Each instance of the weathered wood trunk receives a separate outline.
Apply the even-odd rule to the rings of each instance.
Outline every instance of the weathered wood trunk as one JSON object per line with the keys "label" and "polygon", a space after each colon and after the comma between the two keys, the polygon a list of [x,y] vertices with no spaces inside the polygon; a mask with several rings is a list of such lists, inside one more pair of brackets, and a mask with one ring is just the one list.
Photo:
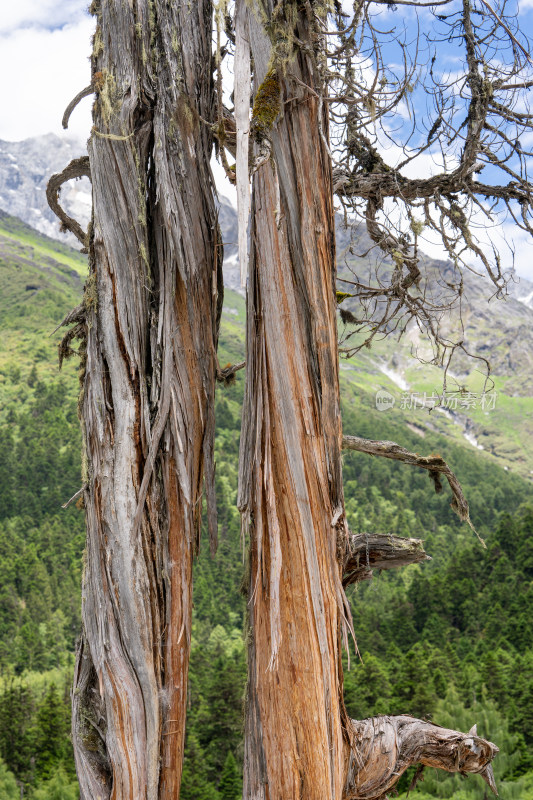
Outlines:
{"label": "weathered wood trunk", "polygon": [[[313,56],[300,49],[281,71],[262,27],[264,18],[256,8],[248,15],[256,85],[252,130],[260,151],[266,123],[281,112],[269,133],[273,157],[256,172],[253,187],[250,271],[248,291],[247,374],[241,445],[239,504],[246,528],[250,530],[249,623],[251,628],[245,733],[244,794],[245,800],[328,800],[342,797],[345,765],[342,719],[342,681],[339,633],[345,608],[337,546],[346,537],[340,455],[341,441],[335,299],[335,248],[330,159],[320,130],[328,127],[316,93],[318,78]],[[303,5],[287,29],[312,49],[314,45]],[[272,3],[263,3],[273,23]]]}
{"label": "weathered wood trunk", "polygon": [[89,145],[94,211],[89,237],[90,274],[85,294],[87,337],[81,407],[86,455],[86,491],[87,546],[83,588],[83,633],[77,661],[73,698],[73,739],[83,800],[176,800],[179,794],[183,755],[191,617],[192,561],[199,539],[204,484],[212,543],[216,536],[213,449],[217,330],[220,286],[216,217],[209,165],[211,142],[208,121],[212,115],[211,0],[166,3],[162,0],[135,0],[129,3],[94,0],[91,9],[98,17],[93,56],[94,126]]}

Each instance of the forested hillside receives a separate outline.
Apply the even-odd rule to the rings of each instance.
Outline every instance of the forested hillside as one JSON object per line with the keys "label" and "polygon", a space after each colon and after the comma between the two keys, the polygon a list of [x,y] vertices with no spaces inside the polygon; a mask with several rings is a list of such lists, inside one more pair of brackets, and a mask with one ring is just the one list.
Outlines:
{"label": "forested hillside", "polygon": [[[392,413],[380,413],[375,406],[375,378],[366,380],[362,361],[355,370],[343,372],[344,433],[392,440],[421,453],[439,452],[453,467],[469,500],[472,520],[488,547],[483,549],[468,526],[460,524],[451,509],[448,489],[437,495],[425,471],[350,452],[344,456],[344,477],[350,528],[355,532],[387,532],[423,538],[432,561],[394,573],[383,573],[351,592],[355,631],[361,659],[351,652],[351,669],[345,673],[345,698],[350,714],[359,719],[378,713],[411,713],[466,731],[476,722],[479,733],[495,742],[502,750],[494,763],[501,798],[533,799],[533,573],[533,500],[531,483],[492,462],[470,446],[426,428],[423,438],[398,404]],[[40,236],[12,218],[0,220],[0,799],[14,800],[23,795],[36,800],[72,800],[77,794],[69,734],[69,684],[80,617],[80,591],[84,538],[83,512],[73,503],[66,509],[60,508],[81,487],[75,358],[58,375],[54,353],[62,332],[49,336],[62,318],[80,299],[84,264],[81,256]],[[216,558],[210,558],[206,536],[195,568],[194,619],[186,761],[182,800],[235,800],[240,797],[243,703],[246,668],[245,638],[246,610],[241,590],[246,559],[236,501],[240,414],[244,372],[239,372],[233,384],[217,388],[217,487],[219,542]],[[486,786],[479,777],[447,777],[429,769],[411,796],[483,800]],[[241,360],[244,353],[244,310],[242,298],[228,291],[222,320],[220,364]],[[401,781],[401,792],[408,790],[411,773]]]}

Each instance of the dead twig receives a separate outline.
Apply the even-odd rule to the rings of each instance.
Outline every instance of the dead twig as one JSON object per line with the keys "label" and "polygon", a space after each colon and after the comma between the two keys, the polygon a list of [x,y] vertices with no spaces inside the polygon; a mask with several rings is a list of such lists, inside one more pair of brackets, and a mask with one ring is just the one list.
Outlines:
{"label": "dead twig", "polygon": [[68,508],[70,504],[78,498],[84,492],[87,487],[87,484],[84,484],[70,499],[61,506],[64,509]]}
{"label": "dead twig", "polygon": [[76,307],[67,313],[63,319],[52,332],[50,335],[51,336],[57,332],[60,328],[74,323],[84,323],[86,320],[86,310],[84,304],[81,304]]}

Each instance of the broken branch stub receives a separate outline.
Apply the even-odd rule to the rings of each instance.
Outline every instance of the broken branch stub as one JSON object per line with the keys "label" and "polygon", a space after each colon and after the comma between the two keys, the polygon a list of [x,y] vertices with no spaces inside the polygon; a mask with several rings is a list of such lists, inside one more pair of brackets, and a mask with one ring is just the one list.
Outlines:
{"label": "broken branch stub", "polygon": [[387,569],[401,567],[431,559],[423,549],[423,541],[419,539],[402,537],[391,534],[359,533],[361,534],[351,534],[346,544],[346,550],[343,565],[343,585],[344,587],[361,580],[372,579],[372,569]]}
{"label": "broken branch stub", "polygon": [[439,768],[451,773],[479,774],[496,795],[497,791],[491,762],[499,750],[496,745],[478,736],[475,724],[467,734],[446,728],[405,715],[375,717],[361,721],[351,720],[351,749],[343,800],[384,800],[407,768],[415,764]]}
{"label": "broken branch stub", "polygon": [[229,363],[225,368],[217,367],[216,378],[217,381],[228,385],[235,381],[235,374],[246,366],[246,360],[233,365]]}

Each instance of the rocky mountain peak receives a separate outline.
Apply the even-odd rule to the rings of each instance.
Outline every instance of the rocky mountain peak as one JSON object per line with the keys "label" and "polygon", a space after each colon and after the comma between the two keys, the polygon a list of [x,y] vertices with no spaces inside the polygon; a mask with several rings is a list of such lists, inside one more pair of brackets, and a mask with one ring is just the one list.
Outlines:
{"label": "rocky mountain peak", "polygon": [[[0,141],[0,207],[9,214],[19,218],[40,232],[76,247],[78,243],[74,236],[60,233],[59,222],[48,206],[46,199],[46,186],[49,178],[54,172],[59,172],[73,159],[82,155],[86,149],[78,140],[60,137],[52,133],[16,142]],[[91,189],[89,180],[84,178],[65,185],[62,191],[62,201],[70,214],[80,221],[82,227],[86,227],[90,219],[91,207]]]}

